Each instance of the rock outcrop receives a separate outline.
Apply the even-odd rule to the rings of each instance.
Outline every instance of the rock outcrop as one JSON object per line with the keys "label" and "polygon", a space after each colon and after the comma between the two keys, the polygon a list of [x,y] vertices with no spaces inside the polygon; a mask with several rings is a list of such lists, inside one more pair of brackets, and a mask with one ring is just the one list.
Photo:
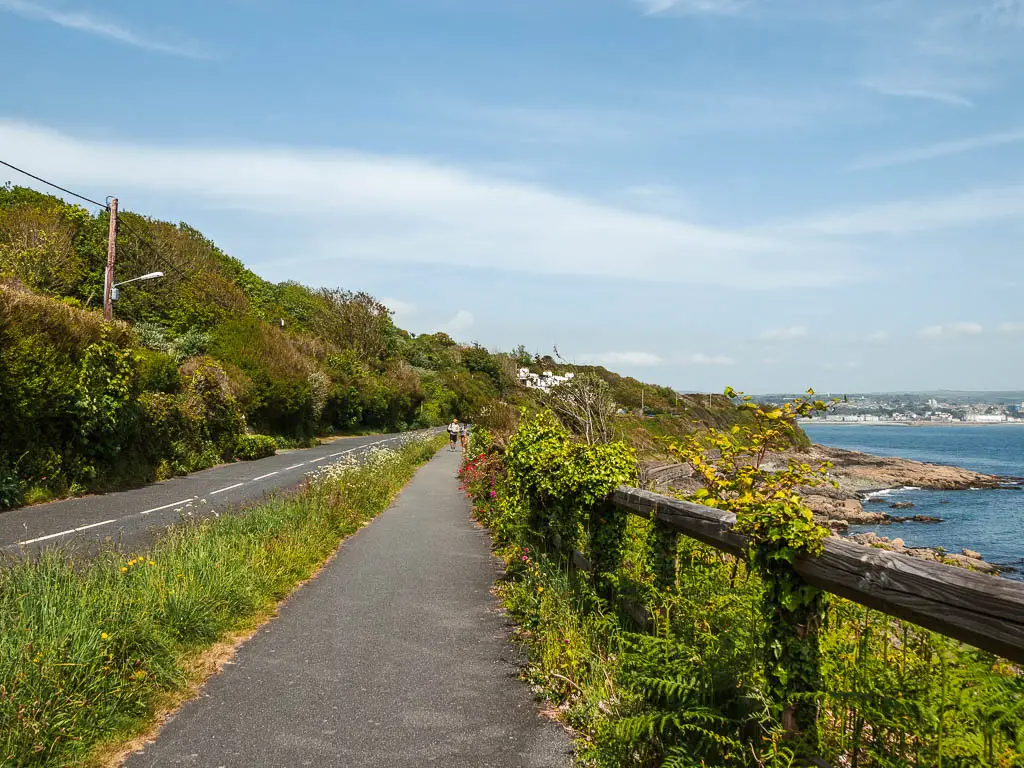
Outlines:
{"label": "rock outcrop", "polygon": [[847,539],[864,545],[885,549],[922,560],[930,560],[969,569],[988,574],[999,574],[1002,569],[983,560],[980,554],[970,549],[963,549],[960,554],[947,553],[936,549],[907,547],[901,538],[890,539],[871,532],[851,535]]}
{"label": "rock outcrop", "polygon": [[955,467],[933,464],[893,457],[882,457],[854,451],[815,445],[805,453],[780,453],[774,462],[781,463],[792,457],[804,462],[830,461],[834,465],[829,474],[839,483],[841,489],[854,493],[870,490],[906,486],[942,490],[964,490],[972,488],[995,488],[1003,486],[1006,479]]}

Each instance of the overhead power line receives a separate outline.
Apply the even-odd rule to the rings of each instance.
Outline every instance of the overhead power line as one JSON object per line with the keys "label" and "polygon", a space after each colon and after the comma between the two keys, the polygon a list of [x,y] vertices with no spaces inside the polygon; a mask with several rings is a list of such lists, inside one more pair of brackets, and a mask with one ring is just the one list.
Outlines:
{"label": "overhead power line", "polygon": [[22,169],[0,159],[1,164],[42,183],[97,206],[105,210],[109,210],[109,206],[105,203],[101,203],[85,196],[79,194]]}
{"label": "overhead power line", "polygon": [[[179,274],[182,278],[187,279],[188,275],[178,264],[162,255],[154,244],[127,223],[122,217],[118,222],[118,229],[123,228],[135,236],[138,241],[149,249],[149,250],[159,261]],[[0,160],[0,164],[65,193],[108,211],[111,207],[107,204],[99,202],[54,183],[5,161]]]}
{"label": "overhead power line", "polygon": [[122,227],[129,232],[156,257],[158,261],[178,273],[181,278],[188,279],[188,275],[178,264],[161,254],[157,246],[150,241],[135,229],[129,225],[125,218],[119,219],[119,227]]}

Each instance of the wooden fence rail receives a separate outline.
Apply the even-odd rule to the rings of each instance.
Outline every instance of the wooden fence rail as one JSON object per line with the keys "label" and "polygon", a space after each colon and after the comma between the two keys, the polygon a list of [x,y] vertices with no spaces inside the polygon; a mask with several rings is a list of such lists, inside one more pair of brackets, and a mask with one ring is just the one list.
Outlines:
{"label": "wooden fence rail", "polygon": [[[905,619],[942,634],[1000,655],[1018,663],[1024,663],[1024,584],[838,539],[825,540],[823,555],[816,557],[801,557],[794,566],[807,582],[826,591],[901,619]],[[613,493],[612,502],[624,510],[662,523],[678,532],[733,555],[742,555],[748,550],[749,540],[733,530],[736,519],[735,514],[635,488],[621,487]]]}

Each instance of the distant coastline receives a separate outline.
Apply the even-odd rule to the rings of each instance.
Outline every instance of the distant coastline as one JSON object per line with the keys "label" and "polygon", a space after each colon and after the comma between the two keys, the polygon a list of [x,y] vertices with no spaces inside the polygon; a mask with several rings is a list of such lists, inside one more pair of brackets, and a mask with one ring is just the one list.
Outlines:
{"label": "distant coastline", "polygon": [[817,419],[799,419],[798,423],[805,425],[809,424],[818,425],[859,427],[872,426],[929,427],[941,427],[945,426],[962,427],[1024,427],[1024,420],[1017,420],[1001,422],[936,421],[922,420],[857,421],[837,419]]}

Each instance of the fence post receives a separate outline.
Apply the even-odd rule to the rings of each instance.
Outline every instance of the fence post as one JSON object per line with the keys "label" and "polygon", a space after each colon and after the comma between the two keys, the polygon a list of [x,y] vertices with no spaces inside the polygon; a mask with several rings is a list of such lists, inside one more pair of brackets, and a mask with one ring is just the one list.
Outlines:
{"label": "fence post", "polygon": [[652,569],[655,577],[655,585],[660,593],[676,586],[678,563],[678,533],[659,519],[653,514],[651,521],[652,526],[649,536],[649,545]]}
{"label": "fence post", "polygon": [[805,583],[788,562],[769,561],[764,572],[763,616],[765,623],[765,671],[770,690],[778,708],[782,726],[794,742],[799,756],[812,759],[818,755],[820,747],[818,724],[818,696],[821,690],[820,628],[824,607],[824,592]]}
{"label": "fence post", "polygon": [[614,572],[620,564],[622,552],[622,541],[624,536],[629,514],[608,500],[591,508],[588,528],[589,534],[589,555],[592,565],[595,582],[599,590],[607,594],[605,587],[605,574]]}

